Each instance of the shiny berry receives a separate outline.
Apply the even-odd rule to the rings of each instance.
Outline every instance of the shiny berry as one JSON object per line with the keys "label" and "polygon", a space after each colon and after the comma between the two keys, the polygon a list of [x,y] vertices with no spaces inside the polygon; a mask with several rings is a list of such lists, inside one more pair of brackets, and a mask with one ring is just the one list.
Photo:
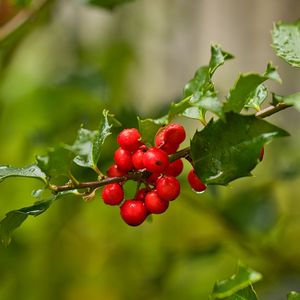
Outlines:
{"label": "shiny berry", "polygon": [[127,172],[132,169],[133,169],[132,157],[130,152],[121,148],[119,148],[115,151],[114,155],[114,159],[117,166],[121,171]]}
{"label": "shiny berry", "polygon": [[105,203],[109,205],[117,205],[121,203],[124,197],[124,192],[122,187],[117,183],[113,183],[105,186],[102,192],[102,198],[104,202]]}
{"label": "shiny berry", "polygon": [[191,170],[188,175],[188,181],[192,189],[198,192],[202,192],[203,191],[207,188],[206,186],[197,175],[196,176],[195,170]]}
{"label": "shiny berry", "polygon": [[150,172],[154,173],[158,173],[162,172],[168,167],[169,163],[168,157],[167,153],[160,149],[153,147],[152,147],[148,149],[148,150],[143,156],[143,163],[146,169]]}
{"label": "shiny berry", "polygon": [[119,145],[122,149],[127,150],[132,152],[138,149],[140,145],[140,142],[141,136],[139,132],[136,128],[131,128],[129,129],[125,129],[120,132],[117,138],[117,141]]}
{"label": "shiny berry", "polygon": [[122,171],[119,169],[118,168],[116,164],[113,164],[107,171],[107,176],[110,177],[120,177],[125,175],[127,173],[123,171]]}
{"label": "shiny berry", "polygon": [[168,168],[164,171],[164,174],[167,175],[176,177],[180,175],[183,169],[183,163],[181,159],[179,159],[169,164]]}
{"label": "shiny berry", "polygon": [[169,201],[162,200],[159,196],[158,197],[157,191],[150,191],[152,192],[148,192],[145,198],[145,203],[147,210],[151,213],[156,214],[160,214],[166,211],[169,205]]}
{"label": "shiny berry", "polygon": [[146,218],[148,214],[148,212],[144,203],[144,202],[137,200],[126,200],[120,208],[120,213],[122,218],[128,225],[135,226],[140,225]]}
{"label": "shiny berry", "polygon": [[143,146],[141,147],[133,153],[132,157],[132,161],[135,169],[138,170],[144,169],[143,156],[146,151],[147,151],[147,147],[145,146]]}
{"label": "shiny berry", "polygon": [[137,200],[144,201],[145,198],[148,192],[146,188],[142,188],[141,190],[140,188],[136,194],[135,199]]}
{"label": "shiny berry", "polygon": [[166,143],[175,144],[179,145],[180,144],[185,140],[186,134],[184,128],[179,124],[174,123],[168,125],[164,128],[165,136]]}
{"label": "shiny berry", "polygon": [[156,183],[156,187],[158,196],[163,200],[167,201],[171,201],[177,198],[180,193],[180,184],[178,180],[174,177],[172,176],[166,176],[159,178]]}

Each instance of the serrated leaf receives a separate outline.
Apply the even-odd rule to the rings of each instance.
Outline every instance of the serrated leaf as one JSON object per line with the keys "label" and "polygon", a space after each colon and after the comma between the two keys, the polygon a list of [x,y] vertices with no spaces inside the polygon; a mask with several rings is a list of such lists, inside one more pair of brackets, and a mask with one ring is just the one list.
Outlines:
{"label": "serrated leaf", "polygon": [[[245,299],[249,300],[256,299],[253,296],[253,290],[251,291],[252,284],[262,279],[262,275],[252,269],[251,269],[239,264],[238,273],[229,278],[225,280],[217,281],[214,286],[211,295],[211,299],[231,299],[229,300],[238,299]],[[246,299],[248,298],[239,298],[238,296],[242,297],[246,297],[246,295],[250,295],[252,298]],[[228,298],[236,293],[237,298]],[[247,289],[248,286],[251,289]]]}
{"label": "serrated leaf", "polygon": [[82,2],[86,4],[90,4],[110,9],[115,7],[116,6],[130,2],[132,2],[135,0],[80,0],[80,2]]}
{"label": "serrated leaf", "polygon": [[113,126],[120,126],[121,124],[116,120],[112,114],[110,114],[107,110],[103,110],[103,115],[101,119],[99,128],[96,135],[95,135],[92,146],[92,166],[90,166],[94,169],[97,169],[97,164],[100,158],[102,147],[106,139],[112,132],[112,130],[111,130]]}
{"label": "serrated leaf", "polygon": [[247,108],[252,108],[256,110],[259,110],[261,105],[267,97],[268,95],[268,91],[266,87],[262,84],[261,84],[252,92],[250,93],[248,98],[244,106]]}
{"label": "serrated leaf", "polygon": [[74,156],[73,152],[64,145],[61,145],[56,147],[52,148],[49,149],[47,155],[39,156],[36,157],[37,163],[40,168],[43,172],[47,174],[48,177],[53,178],[60,176],[68,176],[71,164],[74,157]]}
{"label": "serrated leaf", "polygon": [[249,101],[248,100],[251,96],[262,83],[268,79],[279,80],[280,78],[277,72],[275,67],[274,67],[269,63],[266,70],[264,74],[262,75],[255,73],[251,73],[241,74],[230,91],[226,101],[224,104],[224,111],[227,112],[233,111],[234,112],[239,113]]}
{"label": "serrated leaf", "polygon": [[191,142],[191,154],[197,175],[207,184],[211,184],[226,185],[233,180],[242,177],[251,175],[250,171],[253,169],[258,162],[259,153],[264,144],[271,141],[274,137],[288,136],[287,132],[263,120],[259,119],[254,116],[246,116],[233,113],[226,113],[226,123],[220,119],[216,121],[212,121],[201,131],[196,132]]}
{"label": "serrated leaf", "polygon": [[273,94],[273,99],[272,104],[276,105],[277,104],[280,102],[284,103],[288,105],[293,105],[296,109],[300,111],[300,92],[294,94],[286,96],[281,96]]}
{"label": "serrated leaf", "polygon": [[221,104],[217,97],[217,92],[216,92],[212,81],[212,77],[217,68],[224,64],[225,61],[234,57],[231,54],[222,50],[220,46],[216,45],[211,45],[211,58],[208,66],[203,66],[198,69],[192,79],[185,85],[183,95],[184,99],[176,103],[172,103],[169,112],[169,121],[178,115],[182,115],[186,117],[199,119],[202,118],[206,111],[212,112],[221,117],[223,116],[223,109]]}
{"label": "serrated leaf", "polygon": [[257,295],[252,286],[249,286],[245,288],[241,290],[240,290],[228,297],[224,298],[219,298],[217,299],[232,300],[258,300]]}
{"label": "serrated leaf", "polygon": [[289,292],[288,296],[288,300],[300,300],[300,293],[298,292],[292,291],[290,292]]}
{"label": "serrated leaf", "polygon": [[156,134],[159,129],[160,128],[167,123],[166,120],[162,119],[141,119],[138,117],[139,132],[141,133],[142,139],[145,142],[153,145],[154,141],[154,138]]}
{"label": "serrated leaf", "polygon": [[279,22],[274,25],[272,33],[273,46],[277,55],[282,58],[291,65],[296,67],[300,67],[300,20],[295,21],[297,22],[289,23]]}
{"label": "serrated leaf", "polygon": [[10,166],[0,166],[0,182],[9,177],[26,177],[39,179],[43,181],[44,182],[46,182],[46,174],[36,165],[31,165],[26,167],[20,168],[18,168]]}

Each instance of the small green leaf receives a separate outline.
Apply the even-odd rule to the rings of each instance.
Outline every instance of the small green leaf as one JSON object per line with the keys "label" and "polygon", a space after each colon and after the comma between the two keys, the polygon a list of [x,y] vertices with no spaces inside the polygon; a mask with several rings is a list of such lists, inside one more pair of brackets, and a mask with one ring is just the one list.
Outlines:
{"label": "small green leaf", "polygon": [[26,220],[29,215],[34,216],[36,216],[46,211],[52,203],[55,199],[56,201],[57,196],[55,195],[45,200],[37,202],[34,205],[16,210],[11,211],[6,214],[5,218],[0,221],[0,235],[2,243],[6,246],[8,246],[11,240],[11,235],[13,231],[19,227]]}
{"label": "small green leaf", "polygon": [[300,92],[294,94],[286,96],[281,96],[273,94],[273,104],[278,104],[280,102],[284,103],[288,105],[293,105],[296,109],[300,111]]}
{"label": "small green leaf", "polygon": [[160,119],[154,120],[156,119],[141,119],[138,117],[139,132],[141,133],[142,139],[143,141],[147,143],[152,144],[154,143],[154,139],[156,134],[159,129],[167,123],[166,120]]}
{"label": "small green leaf", "polygon": [[[257,298],[254,298],[255,293],[251,287],[253,283],[257,282],[257,281],[261,280],[262,276],[261,274],[251,269],[239,264],[238,272],[230,278],[225,280],[217,281],[214,286],[211,295],[211,299],[229,299],[231,300],[236,299],[240,299],[253,300]],[[235,294],[236,294],[236,298],[227,298]],[[244,297],[249,296],[249,299]],[[243,297],[245,298],[239,298],[238,296]],[[247,289],[248,286],[251,289]]]}
{"label": "small green leaf", "polygon": [[300,293],[298,292],[292,291],[290,292],[289,292],[288,296],[288,300],[300,300]]}
{"label": "small green leaf", "polygon": [[106,139],[112,132],[111,130],[113,126],[117,127],[121,125],[114,117],[111,113],[110,115],[107,110],[103,110],[103,115],[101,119],[99,128],[96,135],[95,135],[92,146],[92,166],[90,166],[94,169],[97,169],[97,164],[101,154],[102,148],[103,145]]}
{"label": "small green leaf", "polygon": [[268,95],[268,91],[266,87],[262,84],[260,84],[254,91],[250,93],[248,98],[244,106],[247,108],[252,108],[256,110],[259,110],[261,105],[267,97]]}
{"label": "small green leaf", "polygon": [[222,50],[220,46],[216,45],[211,45],[211,58],[208,66],[203,66],[198,69],[192,79],[185,85],[183,95],[184,99],[176,103],[172,103],[170,108],[168,117],[169,121],[179,114],[189,118],[198,119],[202,119],[206,111],[209,111],[217,115],[222,118],[223,116],[223,108],[217,97],[217,92],[216,92],[212,81],[212,77],[217,68],[224,64],[226,60],[233,58],[231,54]]}
{"label": "small green leaf", "polygon": [[227,100],[224,104],[224,111],[227,112],[233,111],[239,113],[249,101],[249,99],[254,92],[255,95],[256,90],[262,83],[268,79],[281,80],[277,72],[275,67],[274,67],[269,63],[266,70],[264,74],[262,75],[254,73],[241,74],[230,91]]}
{"label": "small green leaf", "polygon": [[296,67],[300,67],[300,20],[295,21],[297,22],[289,23],[279,22],[275,24],[272,33],[273,46],[275,49],[277,56],[281,57],[289,64]]}
{"label": "small green leaf", "polygon": [[39,156],[36,157],[37,163],[41,170],[46,173],[48,177],[53,178],[60,176],[68,176],[69,174],[71,164],[74,157],[74,155],[72,151],[65,146],[67,145],[63,145],[52,148],[49,149],[47,155]]}
{"label": "small green leaf", "polygon": [[226,185],[231,181],[238,178],[251,175],[250,171],[254,168],[258,161],[260,150],[266,142],[270,142],[274,137],[287,136],[287,132],[263,120],[259,119],[254,116],[245,116],[233,113],[227,113],[225,122],[220,119],[216,121],[212,121],[201,131],[196,132],[191,142],[191,155],[194,162],[196,173],[205,183],[210,184]]}
{"label": "small green leaf", "polygon": [[0,182],[9,177],[27,177],[39,179],[43,181],[44,182],[46,182],[46,174],[36,165],[30,165],[30,166],[19,168],[8,166],[0,166]]}
{"label": "small green leaf", "polygon": [[133,0],[80,0],[80,2],[82,2],[86,4],[90,4],[110,9],[115,7],[116,6],[130,2],[135,1]]}
{"label": "small green leaf", "polygon": [[219,298],[217,299],[232,300],[258,300],[257,295],[252,286],[251,285],[243,289],[238,291],[230,296],[225,298]]}

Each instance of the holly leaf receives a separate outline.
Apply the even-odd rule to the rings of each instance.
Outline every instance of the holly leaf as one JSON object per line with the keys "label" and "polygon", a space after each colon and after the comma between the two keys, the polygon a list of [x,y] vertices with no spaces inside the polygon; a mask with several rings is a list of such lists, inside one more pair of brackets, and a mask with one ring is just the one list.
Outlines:
{"label": "holly leaf", "polygon": [[258,300],[257,295],[252,286],[251,285],[243,289],[238,291],[230,296],[225,298],[219,298],[217,299],[232,300]]}
{"label": "holly leaf", "polygon": [[97,164],[100,158],[101,153],[103,145],[107,137],[112,134],[112,128],[113,126],[117,127],[121,126],[120,122],[114,118],[113,114],[109,114],[108,110],[103,110],[103,115],[101,119],[99,128],[96,135],[95,136],[92,145],[92,166],[90,166],[94,169],[97,169]]}
{"label": "holly leaf", "polygon": [[14,230],[21,226],[22,223],[26,220],[29,215],[33,216],[37,216],[44,212],[49,208],[53,201],[55,201],[58,196],[54,195],[47,199],[42,201],[36,202],[34,205],[11,211],[6,214],[5,218],[0,221],[0,233],[1,241],[4,246],[8,246],[11,241],[11,235]]}
{"label": "holly leaf", "polygon": [[74,158],[74,155],[72,151],[65,146],[67,145],[60,145],[49,149],[47,155],[39,156],[36,157],[37,163],[39,168],[45,173],[46,173],[49,178],[54,178],[60,176],[68,176],[73,158]]}
{"label": "holly leaf", "polygon": [[298,292],[292,291],[290,292],[289,292],[288,296],[288,300],[300,300],[300,293]]}
{"label": "holly leaf", "polygon": [[26,177],[39,179],[46,183],[46,174],[36,165],[31,165],[29,166],[20,168],[9,166],[0,166],[0,182],[9,177]]}
{"label": "holly leaf", "polygon": [[251,176],[250,171],[256,166],[261,148],[275,137],[288,136],[287,132],[263,120],[256,118],[254,115],[246,116],[233,113],[226,113],[226,122],[220,119],[216,121],[212,121],[201,131],[197,131],[193,137],[191,143],[191,154],[197,175],[207,184],[211,184],[226,185],[233,180],[245,176]]}
{"label": "holly leaf", "polygon": [[260,84],[255,90],[250,93],[246,102],[244,106],[246,108],[252,108],[256,110],[259,110],[261,105],[267,97],[268,95],[268,91],[264,84]]}
{"label": "holly leaf", "polygon": [[228,60],[233,58],[233,55],[221,49],[220,45],[211,45],[211,56],[209,65],[200,67],[196,72],[193,78],[185,85],[183,95],[184,99],[176,103],[172,103],[170,108],[168,117],[169,121],[179,114],[189,118],[194,118],[198,119],[202,117],[206,111],[212,112],[221,117],[223,116],[223,111],[222,106],[217,97],[217,92],[216,92],[212,81],[212,77],[216,70]]}
{"label": "holly leaf", "polygon": [[275,48],[276,55],[282,58],[291,65],[296,67],[300,67],[300,20],[290,23],[278,22],[274,25],[272,33],[272,38],[273,44],[271,45]]}
{"label": "holly leaf", "polygon": [[53,204],[53,202],[66,195],[72,194],[75,195],[79,195],[77,191],[71,190],[73,191],[68,191],[60,192],[55,195],[53,195],[46,199],[35,202],[33,205],[19,209],[8,212],[4,218],[0,222],[0,235],[1,241],[4,246],[8,246],[11,241],[11,236],[14,230],[21,226],[23,222],[27,219],[28,216],[37,216],[47,211],[49,207]]}
{"label": "holly leaf", "polygon": [[262,275],[250,268],[245,267],[241,264],[239,264],[238,270],[237,274],[234,275],[228,279],[224,280],[217,281],[214,286],[211,295],[211,299],[227,299],[233,300],[237,299],[241,300],[245,299],[246,300],[254,300],[256,295],[252,288],[252,284],[262,279]]}
{"label": "holly leaf", "polygon": [[135,0],[82,0],[80,1],[86,3],[84,4],[89,4],[98,6],[106,8],[111,9],[119,5],[124,4],[129,2],[133,2]]}
{"label": "holly leaf", "polygon": [[166,120],[164,119],[140,119],[138,116],[138,120],[139,132],[141,133],[142,139],[145,142],[153,145],[154,143],[154,139],[157,132],[161,127],[167,124]]}
{"label": "holly leaf", "polygon": [[224,112],[228,112],[232,111],[238,113],[249,103],[249,99],[253,93],[255,94],[257,88],[265,81],[269,79],[280,81],[280,77],[275,68],[271,63],[269,63],[266,70],[264,74],[261,75],[256,73],[249,73],[241,74],[230,91],[226,101],[224,104]]}
{"label": "holly leaf", "polygon": [[300,111],[300,92],[294,94],[286,96],[278,96],[280,95],[273,94],[273,101],[272,101],[274,105],[275,105],[279,103],[284,103],[288,105],[293,105],[296,109]]}

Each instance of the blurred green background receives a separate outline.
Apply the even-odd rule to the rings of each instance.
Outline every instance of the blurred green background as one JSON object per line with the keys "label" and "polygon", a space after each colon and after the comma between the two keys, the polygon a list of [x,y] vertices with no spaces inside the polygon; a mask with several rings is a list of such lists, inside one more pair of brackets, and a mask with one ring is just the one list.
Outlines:
{"label": "blurred green background", "polygon": [[[270,46],[272,23],[279,20],[292,21],[299,17],[300,2],[296,0],[267,0],[261,1],[221,0],[139,0],[108,10],[78,0],[18,1],[0,0],[0,163],[21,166],[34,162],[35,155],[45,153],[47,148],[61,142],[72,143],[81,124],[90,129],[96,129],[103,108],[108,108],[127,127],[136,126],[136,115],[151,117],[161,116],[170,103],[180,97],[183,85],[191,78],[198,67],[208,63],[210,44],[215,41],[237,57],[226,64],[216,75],[216,86],[224,96],[240,72],[251,71],[262,72],[270,59],[278,66],[284,84],[271,86],[279,94],[289,94],[299,91],[300,71],[277,59]],[[227,187],[211,187],[202,195],[195,194],[186,185],[187,167],[182,175],[182,192],[180,198],[172,203],[168,212],[136,228],[129,227],[120,220],[118,208],[105,206],[98,195],[93,202],[87,203],[71,197],[56,203],[44,214],[36,218],[30,218],[14,234],[12,243],[8,248],[0,247],[0,300],[53,300],[104,299],[108,300],[163,299],[207,299],[215,281],[227,277],[235,272],[239,259],[263,274],[265,279],[255,286],[262,299],[283,300],[288,291],[300,289],[300,139],[300,114],[291,108],[270,118],[273,122],[289,131],[292,137],[276,141],[266,147],[264,161],[254,170],[254,177],[239,179]],[[0,185],[0,215],[4,216],[7,211],[32,204],[31,190],[41,187],[40,183],[30,179],[8,179]],[[114,137],[109,138],[101,167],[104,172],[112,161],[112,152],[116,146]],[[190,136],[199,127],[199,123],[178,119],[185,125]]]}

